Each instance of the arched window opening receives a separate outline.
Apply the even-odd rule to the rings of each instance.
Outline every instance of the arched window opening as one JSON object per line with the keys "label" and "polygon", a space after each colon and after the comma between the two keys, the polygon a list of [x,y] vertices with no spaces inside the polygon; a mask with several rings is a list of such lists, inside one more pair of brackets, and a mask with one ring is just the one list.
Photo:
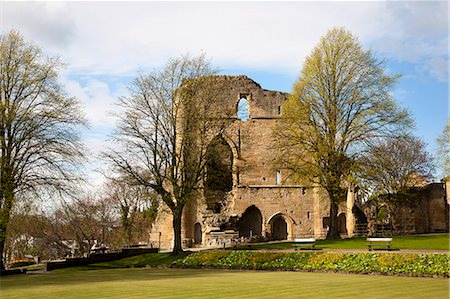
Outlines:
{"label": "arched window opening", "polygon": [[237,118],[244,122],[248,120],[250,116],[249,113],[249,107],[247,99],[243,97],[239,100],[237,108]]}
{"label": "arched window opening", "polygon": [[231,148],[223,137],[224,136],[218,136],[213,139],[207,150],[206,176],[205,185],[205,196],[208,209],[213,211],[215,213],[220,213],[222,208],[222,204],[226,197],[227,193],[232,190],[233,181],[232,180],[232,168],[233,156]]}
{"label": "arched window opening", "polygon": [[281,172],[278,170],[276,173],[276,184],[279,185],[281,184]]}

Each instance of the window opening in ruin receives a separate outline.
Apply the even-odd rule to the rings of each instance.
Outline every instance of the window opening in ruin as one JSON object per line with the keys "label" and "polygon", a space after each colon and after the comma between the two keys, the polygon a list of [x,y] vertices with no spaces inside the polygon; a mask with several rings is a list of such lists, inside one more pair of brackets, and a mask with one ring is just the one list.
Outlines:
{"label": "window opening in ruin", "polygon": [[233,155],[230,147],[224,138],[221,135],[214,138],[208,147],[206,155],[207,161],[206,166],[205,197],[208,209],[213,211],[215,213],[220,213],[226,199],[228,192],[232,190],[232,171]]}
{"label": "window opening in ruin", "polygon": [[340,213],[338,216],[338,229],[339,233],[347,233],[346,222],[346,217],[345,213]]}
{"label": "window opening in ruin", "polygon": [[278,114],[281,115],[281,106],[278,106]]}
{"label": "window opening in ruin", "polygon": [[256,206],[253,205],[246,209],[246,210],[243,214],[238,223],[239,231],[239,237],[250,237],[254,238],[262,235],[262,215],[260,211]]}
{"label": "window opening in ruin", "polygon": [[281,174],[279,170],[276,172],[276,184],[279,185],[281,184]]}
{"label": "window opening in ruin", "polygon": [[310,219],[310,212],[308,210],[307,215],[307,219]]}
{"label": "window opening in ruin", "polygon": [[243,97],[239,100],[237,108],[237,118],[244,122],[248,120],[250,116],[249,113],[249,107],[247,99],[244,97]]}

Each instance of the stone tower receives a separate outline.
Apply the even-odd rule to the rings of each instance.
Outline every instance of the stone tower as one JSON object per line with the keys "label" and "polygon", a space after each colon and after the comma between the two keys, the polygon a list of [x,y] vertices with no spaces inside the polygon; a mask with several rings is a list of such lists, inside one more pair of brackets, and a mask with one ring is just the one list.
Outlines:
{"label": "stone tower", "polygon": [[[311,188],[290,182],[282,171],[275,167],[274,160],[276,155],[273,137],[273,127],[280,119],[282,112],[281,108],[287,95],[282,92],[262,89],[260,85],[246,76],[218,76],[217,80],[222,81],[220,96],[213,100],[230,112],[229,124],[222,135],[212,137],[208,152],[208,161],[204,183],[199,193],[185,208],[183,216],[183,239],[186,246],[194,245],[207,247],[215,245],[212,232],[230,230],[234,230],[242,237],[259,237],[274,240],[288,240],[301,237],[325,238],[329,212],[329,203],[323,191],[317,188]],[[163,208],[153,227],[150,236],[151,242],[160,242],[162,248],[170,248],[173,239],[172,218],[167,208]],[[342,234],[352,235],[355,221],[353,215],[347,216],[354,204],[354,194],[352,189],[352,193],[341,201],[338,214],[339,230]]]}

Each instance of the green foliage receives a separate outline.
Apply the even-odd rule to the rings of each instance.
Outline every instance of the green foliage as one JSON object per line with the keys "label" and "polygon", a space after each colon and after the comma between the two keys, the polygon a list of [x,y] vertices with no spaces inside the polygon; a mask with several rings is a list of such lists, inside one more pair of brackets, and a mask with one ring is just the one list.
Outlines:
{"label": "green foliage", "polygon": [[10,268],[21,267],[30,265],[35,264],[35,261],[33,259],[27,258],[17,258],[10,260],[8,263]]}
{"label": "green foliage", "polygon": [[382,62],[377,59],[370,50],[364,50],[358,38],[343,28],[333,28],[324,36],[306,59],[298,81],[295,84],[291,95],[283,106],[283,118],[274,129],[278,151],[277,157],[281,168],[286,169],[289,174],[303,184],[321,187],[328,193],[330,204],[330,224],[327,238],[339,237],[337,226],[337,207],[339,200],[345,193],[343,186],[352,180],[361,167],[360,163],[362,156],[373,142],[383,136],[400,135],[412,122],[407,111],[398,107],[390,94],[395,85],[399,76],[388,74]]}
{"label": "green foliage", "polygon": [[354,273],[372,273],[395,274],[403,274],[415,276],[422,275],[436,275],[448,277],[449,273],[450,254],[406,254],[384,253],[377,254],[367,253],[342,253],[328,252],[282,253],[239,251],[209,251],[192,254],[183,259],[174,262],[175,265],[182,267],[210,267],[236,269],[254,269],[277,270],[338,271]]}

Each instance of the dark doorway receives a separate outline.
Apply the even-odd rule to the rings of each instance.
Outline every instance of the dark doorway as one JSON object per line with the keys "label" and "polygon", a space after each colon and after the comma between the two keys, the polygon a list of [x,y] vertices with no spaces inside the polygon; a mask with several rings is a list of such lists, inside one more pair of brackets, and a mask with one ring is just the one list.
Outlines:
{"label": "dark doorway", "polygon": [[230,147],[224,138],[219,135],[213,139],[207,150],[206,176],[205,185],[205,196],[208,210],[212,210],[215,213],[220,213],[222,208],[222,204],[228,192],[232,190],[232,169],[233,155]]}
{"label": "dark doorway", "polygon": [[346,222],[346,218],[345,213],[340,213],[338,216],[338,232],[341,233],[347,233]]}
{"label": "dark doorway", "polygon": [[239,236],[247,237],[262,236],[262,215],[259,209],[253,205],[246,209],[239,221]]}
{"label": "dark doorway", "polygon": [[201,225],[200,223],[196,223],[194,226],[194,243],[197,244],[201,244],[202,242],[202,230]]}
{"label": "dark doorway", "polygon": [[278,216],[272,223],[272,238],[275,240],[287,240],[288,235],[287,228],[287,222],[280,216]]}

